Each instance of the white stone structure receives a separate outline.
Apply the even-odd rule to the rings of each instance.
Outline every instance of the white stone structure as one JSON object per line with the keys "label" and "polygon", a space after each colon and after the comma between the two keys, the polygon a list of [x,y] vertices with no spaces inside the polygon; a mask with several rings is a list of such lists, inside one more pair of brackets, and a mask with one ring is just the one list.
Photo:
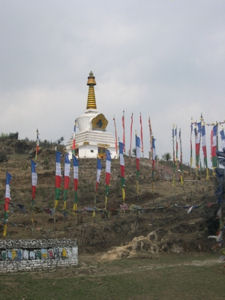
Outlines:
{"label": "white stone structure", "polygon": [[59,239],[25,240],[10,240],[0,240],[0,273],[26,271],[44,270],[49,269],[54,269],[58,267],[69,267],[78,265],[78,251],[77,240],[65,239],[57,240]]}
{"label": "white stone structure", "polygon": [[[116,152],[115,141],[115,137],[110,132],[106,131],[106,129],[108,122],[106,118],[103,114],[98,112],[96,105],[94,89],[95,82],[95,78],[92,72],[90,72],[87,85],[89,86],[88,98],[87,103],[87,108],[84,114],[75,119],[76,128],[80,131],[75,133],[75,151],[79,158],[97,158],[97,156],[104,157],[106,148],[110,151],[112,160],[118,158],[118,154]],[[71,139],[67,147],[67,149],[72,157],[72,151],[73,139]]]}

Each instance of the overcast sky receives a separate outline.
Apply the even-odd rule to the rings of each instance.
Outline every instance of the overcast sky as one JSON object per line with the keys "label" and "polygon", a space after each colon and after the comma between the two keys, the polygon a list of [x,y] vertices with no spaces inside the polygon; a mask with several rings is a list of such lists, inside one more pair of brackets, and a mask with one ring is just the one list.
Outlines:
{"label": "overcast sky", "polygon": [[130,122],[130,116],[133,111],[136,122],[134,127],[139,131],[139,113],[142,112],[144,129],[144,146],[147,153],[149,142],[147,116],[151,116],[153,131],[156,138],[157,151],[159,155],[171,150],[171,125],[175,123],[182,128],[185,160],[189,160],[189,128],[191,116],[196,120],[202,112],[207,122],[225,120],[225,0],[219,0],[97,0],[93,1],[83,0],[0,0],[0,133],[19,132],[20,138],[35,139],[35,130],[39,128],[41,140],[48,139],[53,141],[62,136],[67,140],[72,134],[74,119],[85,111],[88,89],[86,85],[88,75],[91,69],[96,77],[97,86],[95,90],[98,110],[103,113],[109,121],[109,130],[113,132],[113,118],[115,114],[119,134],[122,138],[121,127],[121,116],[124,108],[127,128],[127,144]]}

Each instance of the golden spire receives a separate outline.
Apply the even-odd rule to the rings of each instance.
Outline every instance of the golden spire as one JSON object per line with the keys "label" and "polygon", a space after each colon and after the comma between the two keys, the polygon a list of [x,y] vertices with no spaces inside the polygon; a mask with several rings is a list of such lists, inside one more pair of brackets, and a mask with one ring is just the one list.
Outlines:
{"label": "golden spire", "polygon": [[90,109],[97,109],[96,104],[95,95],[94,86],[96,85],[95,78],[92,71],[89,73],[87,85],[89,86],[88,96],[87,103],[87,107],[85,108]]}

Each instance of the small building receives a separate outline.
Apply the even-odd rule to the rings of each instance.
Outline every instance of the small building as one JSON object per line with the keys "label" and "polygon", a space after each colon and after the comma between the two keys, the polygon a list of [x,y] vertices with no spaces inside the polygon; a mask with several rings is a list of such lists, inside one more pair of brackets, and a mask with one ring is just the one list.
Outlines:
{"label": "small building", "polygon": [[[116,152],[115,142],[115,138],[112,133],[106,130],[108,124],[108,120],[106,118],[103,113],[99,113],[97,109],[95,96],[95,92],[94,87],[96,84],[95,78],[92,72],[90,72],[88,78],[87,86],[89,86],[87,104],[85,112],[75,120],[76,129],[80,130],[75,134],[75,151],[76,155],[80,158],[97,158],[97,156],[104,157],[105,155],[105,150],[108,149],[111,154],[111,158],[114,159],[118,158],[118,154]],[[67,150],[72,156],[72,149],[73,139],[71,139],[67,146]]]}

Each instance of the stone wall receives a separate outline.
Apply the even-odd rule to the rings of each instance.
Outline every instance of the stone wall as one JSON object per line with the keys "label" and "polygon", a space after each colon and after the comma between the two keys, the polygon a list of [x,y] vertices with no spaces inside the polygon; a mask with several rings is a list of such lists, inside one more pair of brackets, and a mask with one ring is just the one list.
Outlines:
{"label": "stone wall", "polygon": [[73,266],[78,264],[78,248],[76,240],[66,239],[58,240],[60,239],[43,239],[41,240],[0,240],[0,273],[7,272],[27,271],[38,270],[54,268],[61,266]]}

